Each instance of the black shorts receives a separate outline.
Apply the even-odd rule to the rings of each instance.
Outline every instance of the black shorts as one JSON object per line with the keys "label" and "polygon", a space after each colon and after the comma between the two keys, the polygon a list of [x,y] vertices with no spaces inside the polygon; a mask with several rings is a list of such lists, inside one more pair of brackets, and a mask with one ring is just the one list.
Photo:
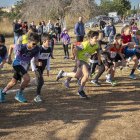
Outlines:
{"label": "black shorts", "polygon": [[21,79],[23,76],[24,75],[28,72],[24,69],[24,67],[20,65],[16,65],[18,66],[13,66],[14,70],[14,73],[13,78],[17,80],[18,82],[18,80],[21,81]]}
{"label": "black shorts", "polygon": [[116,58],[112,58],[112,61],[115,62],[121,61],[122,59],[118,53],[115,57]]}

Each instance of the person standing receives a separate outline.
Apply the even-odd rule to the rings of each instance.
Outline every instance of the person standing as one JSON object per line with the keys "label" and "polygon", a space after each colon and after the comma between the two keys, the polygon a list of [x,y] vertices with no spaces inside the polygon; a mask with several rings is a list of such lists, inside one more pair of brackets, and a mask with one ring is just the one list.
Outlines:
{"label": "person standing", "polygon": [[22,22],[20,18],[18,21],[18,23],[15,23],[14,30],[14,44],[16,44],[18,39],[19,39],[20,35],[21,37],[23,33],[22,26]]}
{"label": "person standing", "polygon": [[79,17],[79,21],[75,24],[74,31],[76,35],[77,42],[83,42],[85,34],[85,29],[83,21],[83,18],[81,17]]}

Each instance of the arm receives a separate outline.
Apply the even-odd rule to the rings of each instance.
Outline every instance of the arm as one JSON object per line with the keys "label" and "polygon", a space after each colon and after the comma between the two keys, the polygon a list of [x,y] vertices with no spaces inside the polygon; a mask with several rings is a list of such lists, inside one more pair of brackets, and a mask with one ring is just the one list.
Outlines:
{"label": "arm", "polygon": [[36,61],[34,56],[31,60],[31,67],[32,71],[36,71]]}
{"label": "arm", "polygon": [[10,64],[12,63],[12,58],[11,58],[13,51],[13,50],[15,47],[14,43],[13,45],[10,45],[8,52],[8,54],[7,63]]}

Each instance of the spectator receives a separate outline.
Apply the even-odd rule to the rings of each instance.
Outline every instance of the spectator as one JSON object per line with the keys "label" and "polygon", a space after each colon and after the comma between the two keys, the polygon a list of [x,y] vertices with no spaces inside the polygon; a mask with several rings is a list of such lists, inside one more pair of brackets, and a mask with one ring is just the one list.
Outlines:
{"label": "spectator", "polygon": [[55,26],[56,39],[59,43],[60,41],[61,29],[61,27],[59,23],[57,22]]}
{"label": "spectator", "polygon": [[100,22],[100,30],[103,30],[105,28],[106,22],[105,21],[101,19]]}
{"label": "spectator", "polygon": [[20,18],[18,21],[19,22],[15,24],[14,29],[14,34],[15,36],[14,40],[14,44],[16,44],[19,37],[22,36],[23,32],[22,27],[22,22]]}
{"label": "spectator", "polygon": [[16,23],[17,25],[17,21],[16,18],[13,22],[13,26],[14,38],[14,45],[15,43],[15,30],[14,32],[15,28]]}
{"label": "spectator", "polygon": [[52,24],[50,19],[47,25],[47,27],[48,31],[46,32],[49,32],[53,30],[54,32],[54,27],[53,22]]}
{"label": "spectator", "polygon": [[43,27],[41,22],[39,22],[38,26],[35,28],[37,28],[37,32],[39,36],[40,44],[41,46],[42,42],[42,38],[41,40],[43,33]]}
{"label": "spectator", "polygon": [[33,28],[36,29],[36,25],[35,25],[34,21],[32,21],[29,26],[29,28]]}
{"label": "spectator", "polygon": [[83,42],[84,37],[85,33],[84,23],[83,22],[83,18],[81,17],[79,17],[79,20],[75,25],[74,31],[76,35],[77,42]]}

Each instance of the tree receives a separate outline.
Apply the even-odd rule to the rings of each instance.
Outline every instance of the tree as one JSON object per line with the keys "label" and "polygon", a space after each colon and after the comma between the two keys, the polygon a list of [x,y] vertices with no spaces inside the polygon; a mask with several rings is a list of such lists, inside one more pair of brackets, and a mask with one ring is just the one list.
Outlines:
{"label": "tree", "polygon": [[131,4],[129,0],[101,0],[101,5],[100,6],[102,10],[103,11],[107,14],[109,12],[116,12],[120,15],[124,15],[127,11],[131,9]]}

